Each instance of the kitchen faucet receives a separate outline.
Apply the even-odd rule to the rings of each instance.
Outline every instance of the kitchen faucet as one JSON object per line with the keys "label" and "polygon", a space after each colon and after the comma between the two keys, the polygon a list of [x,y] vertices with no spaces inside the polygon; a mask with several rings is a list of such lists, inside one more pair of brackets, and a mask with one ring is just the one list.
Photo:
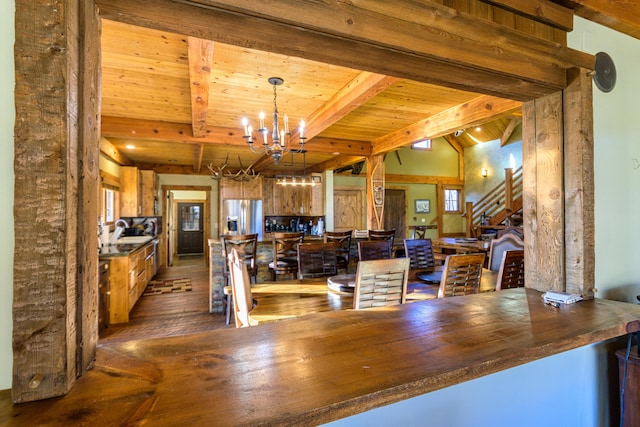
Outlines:
{"label": "kitchen faucet", "polygon": [[120,219],[116,221],[114,225],[115,225],[117,228],[119,223],[120,223],[124,224],[124,228],[128,228],[128,224],[125,220],[121,219]]}
{"label": "kitchen faucet", "polygon": [[[115,229],[109,240],[110,244],[114,244],[121,235],[124,229],[129,227],[127,222],[122,219],[120,219],[115,222]],[[124,224],[124,227],[123,227],[119,225],[120,223]]]}

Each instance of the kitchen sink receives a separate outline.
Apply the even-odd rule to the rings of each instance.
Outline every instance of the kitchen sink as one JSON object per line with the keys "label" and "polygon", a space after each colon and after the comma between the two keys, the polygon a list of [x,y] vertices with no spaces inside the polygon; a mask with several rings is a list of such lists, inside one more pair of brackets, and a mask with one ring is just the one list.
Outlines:
{"label": "kitchen sink", "polygon": [[118,238],[115,244],[138,244],[145,243],[153,239],[153,237],[151,236],[125,236]]}

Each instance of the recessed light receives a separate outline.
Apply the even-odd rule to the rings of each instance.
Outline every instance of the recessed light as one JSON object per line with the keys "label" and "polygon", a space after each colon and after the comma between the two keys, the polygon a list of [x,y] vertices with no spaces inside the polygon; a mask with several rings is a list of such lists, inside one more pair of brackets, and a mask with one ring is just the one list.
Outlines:
{"label": "recessed light", "polygon": [[478,132],[480,132],[482,130],[480,126],[479,126],[474,129]]}
{"label": "recessed light", "polygon": [[127,147],[126,148],[131,150],[136,148],[135,145],[129,144],[125,146]]}
{"label": "recessed light", "polygon": [[171,163],[175,163],[178,161],[175,159],[169,159],[168,162]]}
{"label": "recessed light", "polygon": [[333,152],[332,155],[336,156],[340,155],[340,152]]}

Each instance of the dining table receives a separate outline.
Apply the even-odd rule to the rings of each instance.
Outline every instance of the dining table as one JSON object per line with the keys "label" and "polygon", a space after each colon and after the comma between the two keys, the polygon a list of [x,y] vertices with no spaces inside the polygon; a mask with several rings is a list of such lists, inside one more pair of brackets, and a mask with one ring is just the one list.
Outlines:
{"label": "dining table", "polygon": [[[352,274],[341,274],[328,277],[287,280],[257,284],[252,285],[251,290],[255,305],[249,315],[252,320],[259,324],[303,316],[314,313],[353,309],[353,293],[356,275]],[[406,302],[422,301],[437,298],[439,286],[439,278],[442,273],[442,266],[437,266],[432,269],[415,271],[410,271],[407,287]],[[480,292],[494,292],[498,273],[484,268],[481,279]],[[433,281],[423,280],[417,277],[419,273],[431,273]],[[226,287],[225,293],[230,293],[230,287]]]}

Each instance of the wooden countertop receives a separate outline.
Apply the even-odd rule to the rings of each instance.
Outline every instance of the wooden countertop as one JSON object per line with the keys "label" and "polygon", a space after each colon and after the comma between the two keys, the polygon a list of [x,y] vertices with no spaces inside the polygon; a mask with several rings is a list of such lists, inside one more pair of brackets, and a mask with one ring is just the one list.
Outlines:
{"label": "wooden countertop", "polygon": [[0,419],[11,425],[39,425],[51,420],[66,420],[89,425],[205,425],[219,423],[227,425],[314,425],[345,417],[582,346],[616,337],[639,328],[640,305],[596,299],[557,308],[544,304],[540,292],[528,289],[512,289],[498,292],[417,302],[380,310],[340,311],[321,313],[245,329],[226,329],[190,335],[99,346],[95,368],[83,376],[69,394],[62,398],[11,406],[6,404],[7,392],[0,398]]}

